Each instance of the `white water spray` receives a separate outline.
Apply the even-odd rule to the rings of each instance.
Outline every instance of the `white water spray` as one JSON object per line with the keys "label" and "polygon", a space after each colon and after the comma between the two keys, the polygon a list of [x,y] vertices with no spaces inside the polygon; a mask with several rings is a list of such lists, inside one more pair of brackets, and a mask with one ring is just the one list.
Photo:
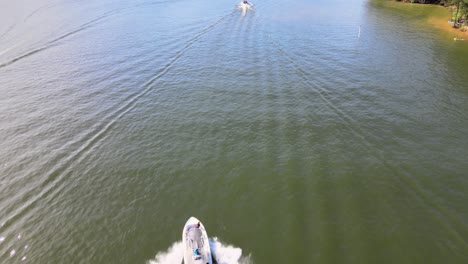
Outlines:
{"label": "white water spray", "polygon": [[[229,245],[225,245],[222,243],[215,237],[209,241],[214,263],[221,264],[251,264],[250,256],[242,256],[242,249]],[[182,263],[183,259],[183,243],[180,241],[175,243],[166,251],[157,253],[155,259],[148,261],[148,264],[169,264]]]}
{"label": "white water spray", "polygon": [[238,4],[238,9],[242,10],[242,16],[245,16],[247,11],[253,9],[253,4],[252,4],[248,2],[247,4],[243,3],[243,0],[242,2]]}
{"label": "white water spray", "polygon": [[175,243],[165,252],[158,252],[154,260],[150,260],[147,264],[159,264],[182,263],[183,257],[183,250],[184,252],[183,243],[180,241]]}

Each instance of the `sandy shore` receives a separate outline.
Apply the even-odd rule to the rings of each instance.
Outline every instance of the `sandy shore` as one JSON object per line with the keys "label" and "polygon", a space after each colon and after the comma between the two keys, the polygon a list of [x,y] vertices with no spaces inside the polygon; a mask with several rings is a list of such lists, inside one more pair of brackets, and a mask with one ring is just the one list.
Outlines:
{"label": "sandy shore", "polygon": [[449,23],[448,18],[450,17],[450,13],[449,9],[443,7],[439,7],[446,11],[447,15],[443,17],[437,16],[432,17],[427,20],[428,24],[429,24],[441,30],[443,30],[447,32],[448,33],[453,34],[454,38],[463,38],[468,40],[468,31],[463,31],[462,32],[460,28],[453,28],[453,24]]}
{"label": "sandy shore", "polygon": [[451,14],[450,8],[438,5],[430,5],[414,4],[398,2],[392,2],[400,7],[398,9],[405,9],[410,12],[414,12],[414,14],[422,15],[421,18],[424,22],[433,27],[446,33],[451,37],[455,38],[466,39],[468,40],[468,31],[463,31],[459,28],[453,28],[453,24],[449,23],[450,18]]}

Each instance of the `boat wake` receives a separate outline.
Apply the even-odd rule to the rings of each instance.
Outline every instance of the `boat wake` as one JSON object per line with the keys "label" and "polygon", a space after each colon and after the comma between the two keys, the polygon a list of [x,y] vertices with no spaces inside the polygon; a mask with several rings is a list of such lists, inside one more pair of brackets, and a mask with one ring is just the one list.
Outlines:
{"label": "boat wake", "polygon": [[243,1],[238,4],[238,9],[242,10],[242,15],[245,16],[246,12],[249,10],[253,10],[253,6],[252,4],[248,2],[244,3],[244,1]]}
{"label": "boat wake", "polygon": [[[242,256],[242,249],[229,245],[224,244],[215,237],[209,239],[211,252],[213,257],[213,263],[222,264],[252,264],[250,255],[246,256]],[[154,260],[148,261],[148,264],[169,264],[182,263],[183,259],[183,255],[184,249],[182,241],[178,241],[173,244],[167,251],[163,252],[158,252]]]}

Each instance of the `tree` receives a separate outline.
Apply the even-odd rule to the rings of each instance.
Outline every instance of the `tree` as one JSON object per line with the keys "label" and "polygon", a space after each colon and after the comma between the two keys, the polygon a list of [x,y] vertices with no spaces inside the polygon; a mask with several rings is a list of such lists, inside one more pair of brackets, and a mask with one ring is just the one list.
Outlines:
{"label": "tree", "polygon": [[456,15],[455,16],[455,20],[453,26],[453,28],[457,28],[458,19],[458,15],[460,7],[460,0],[458,0],[457,7]]}

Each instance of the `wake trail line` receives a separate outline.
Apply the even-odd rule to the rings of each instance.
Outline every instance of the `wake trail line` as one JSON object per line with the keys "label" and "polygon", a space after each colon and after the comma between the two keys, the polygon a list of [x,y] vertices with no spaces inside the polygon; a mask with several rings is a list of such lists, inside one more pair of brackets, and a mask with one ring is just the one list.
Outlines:
{"label": "wake trail line", "polygon": [[[325,103],[341,120],[345,121],[352,132],[374,156],[376,158],[388,169],[393,172],[424,202],[423,205],[437,210],[439,214],[435,214],[435,217],[440,220],[441,223],[445,223],[444,218],[447,219],[450,225],[444,224],[448,231],[449,231],[459,244],[468,249],[468,243],[463,239],[464,235],[459,233],[453,226],[457,227],[465,233],[466,227],[438,203],[432,199],[417,181],[411,178],[411,174],[408,170],[394,166],[384,159],[381,154],[374,150],[379,144],[370,140],[365,131],[361,127],[354,125],[355,120],[338,107],[333,104],[327,97],[326,95],[329,91],[322,89],[311,83],[308,76],[308,73],[301,68],[276,42],[268,35],[273,45],[277,47],[280,52],[300,74],[303,79],[303,82],[314,89],[319,96]],[[440,215],[444,215],[443,219]]]}
{"label": "wake trail line", "polygon": [[108,12],[101,16],[88,22],[81,25],[81,26],[74,30],[54,39],[48,42],[42,47],[36,49],[10,60],[10,61],[0,64],[0,68],[2,68],[10,65],[18,61],[45,50],[50,48],[56,45],[59,41],[68,37],[74,35],[91,27],[96,23],[106,18],[114,13],[116,13],[116,11],[110,11],[112,12]]}
{"label": "wake trail line", "polygon": [[235,13],[234,11],[229,14],[221,18],[211,25],[205,29],[203,30],[194,37],[188,41],[188,43],[178,52],[176,54],[164,67],[160,70],[161,72],[146,82],[144,86],[148,86],[155,82],[156,80],[160,78],[165,74],[166,74],[169,69],[184,55],[187,50],[204,35],[210,31],[228,17],[234,14]]}
{"label": "wake trail line", "polygon": [[[158,79],[168,72],[171,66],[178,61],[188,49],[204,35],[210,31],[235,12],[233,12],[224,16],[189,40],[182,50],[180,50],[172,60],[163,67],[159,74],[152,78],[143,85],[143,90],[138,92],[124,100],[123,105],[115,111],[104,118],[104,120],[111,120],[108,122],[102,122],[98,129],[88,133],[76,142],[86,141],[79,148],[71,153],[73,154],[57,159],[57,165],[50,170],[45,180],[34,189],[41,190],[37,193],[30,192],[25,196],[19,197],[18,199],[29,201],[28,203],[24,204],[19,208],[13,211],[6,219],[5,223],[9,223],[24,216],[33,209],[35,204],[51,195],[59,193],[58,190],[65,188],[63,185],[67,178],[66,176],[71,174],[72,164],[76,163],[86,158],[92,148],[106,137],[107,133],[119,119],[134,108],[140,98],[144,96],[153,90],[152,84]],[[96,22],[98,19],[88,23]],[[60,39],[66,37],[62,36]]]}
{"label": "wake trail line", "polygon": [[11,25],[10,25],[4,33],[1,34],[3,35],[0,35],[0,39],[1,39],[7,35],[15,26],[17,24],[13,24]]}
{"label": "wake trail line", "polygon": [[69,0],[65,1],[57,1],[57,2],[46,5],[41,6],[36,9],[33,11],[28,15],[24,18],[23,22],[25,22],[34,15],[39,12],[43,9],[46,9],[51,8],[65,4],[71,2],[78,2],[75,0]]}

